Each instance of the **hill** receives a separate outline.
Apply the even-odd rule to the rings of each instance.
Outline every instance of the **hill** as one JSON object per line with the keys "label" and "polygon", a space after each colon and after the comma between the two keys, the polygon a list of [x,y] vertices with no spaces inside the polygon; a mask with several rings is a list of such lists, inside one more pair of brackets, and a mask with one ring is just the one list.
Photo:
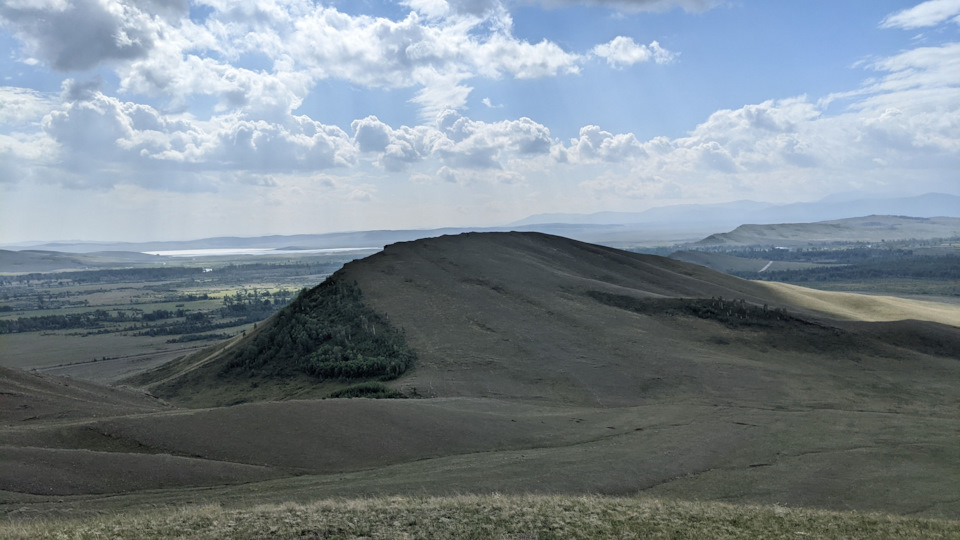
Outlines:
{"label": "hill", "polygon": [[[208,404],[236,403],[238,388],[219,401],[197,399],[210,391],[218,395],[239,379],[245,387],[253,379],[269,385],[281,374],[295,381],[325,361],[329,371],[317,376],[318,382],[341,378],[333,373],[357,365],[357,355],[391,364],[389,356],[359,350],[380,330],[377,340],[392,335],[386,320],[397,326],[418,356],[416,371],[404,379],[403,392],[431,396],[531,399],[580,405],[635,404],[647,398],[634,389],[650,384],[653,368],[691,357],[701,345],[689,339],[690,325],[705,324],[704,331],[712,328],[709,321],[678,319],[667,305],[651,303],[653,311],[642,313],[623,308],[621,301],[707,298],[741,299],[753,306],[786,307],[779,290],[671,259],[631,253],[537,233],[469,234],[390,245],[381,253],[346,266],[325,283],[308,292],[251,336],[199,363],[193,357],[182,362],[183,373],[174,375],[175,364],[134,380],[164,398]],[[363,302],[373,311],[360,316],[343,297],[326,299],[330,292],[354,287],[363,292]],[[777,330],[783,334],[813,332],[814,325],[800,323]],[[384,377],[385,372],[360,373],[348,379],[395,378],[403,369]],[[639,343],[648,332],[658,335],[639,353],[624,343]],[[660,383],[661,390],[689,392],[688,386]],[[717,381],[703,372],[702,384],[715,385]],[[815,314],[800,305],[789,304],[792,309]]]}
{"label": "hill", "polygon": [[[960,307],[831,293],[742,280],[691,264],[531,232],[450,236],[392,245],[376,255],[351,263],[246,336],[167,365],[137,382],[172,402],[200,408],[145,412],[131,410],[105,417],[0,427],[0,461],[18,466],[0,468],[0,510],[86,511],[196,502],[194,487],[204,486],[202,498],[232,504],[368,495],[486,493],[598,493],[867,510],[957,518],[960,514],[955,488],[960,481],[960,448],[956,446],[960,336]],[[351,374],[312,371],[310,366],[351,365],[374,335],[400,339],[368,353],[388,365],[408,348],[416,356],[404,371]],[[369,380],[410,399],[311,399]],[[246,354],[265,350],[290,335],[290,353]],[[263,359],[263,364],[234,371],[237,359]],[[241,403],[230,407],[206,407],[213,403]]]}
{"label": "hill", "polygon": [[42,250],[31,250],[13,251],[0,249],[0,273],[11,273],[49,272],[104,267],[131,266],[140,266],[157,264],[157,257],[136,252],[114,251],[102,251],[79,254]]}
{"label": "hill", "polygon": [[730,232],[712,235],[691,245],[696,247],[775,246],[792,247],[835,242],[849,243],[858,242],[877,243],[896,240],[946,238],[960,236],[960,218],[942,217],[922,218],[899,216],[870,216],[812,223],[787,223],[768,225],[749,224],[740,226]]}

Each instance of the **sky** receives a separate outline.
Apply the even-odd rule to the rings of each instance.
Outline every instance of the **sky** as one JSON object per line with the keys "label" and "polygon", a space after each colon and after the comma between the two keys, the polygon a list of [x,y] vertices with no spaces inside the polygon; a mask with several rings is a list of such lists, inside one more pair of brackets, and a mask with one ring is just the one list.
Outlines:
{"label": "sky", "polygon": [[0,243],[48,240],[137,241],[455,226],[499,226],[541,212],[637,211],[665,205],[753,200],[774,203],[812,201],[837,193],[908,195],[935,192],[960,194],[960,0],[901,1],[625,0],[1,0],[0,5]]}

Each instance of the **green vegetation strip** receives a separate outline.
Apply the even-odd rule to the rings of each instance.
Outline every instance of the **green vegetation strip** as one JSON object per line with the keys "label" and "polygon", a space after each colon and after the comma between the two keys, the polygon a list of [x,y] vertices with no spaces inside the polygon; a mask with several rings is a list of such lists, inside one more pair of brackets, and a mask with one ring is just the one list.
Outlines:
{"label": "green vegetation strip", "polygon": [[334,278],[329,278],[315,288],[301,293],[291,304],[279,312],[271,324],[235,350],[223,370],[224,374],[284,376],[303,373],[321,379],[394,379],[406,371],[414,361],[414,354],[407,346],[403,335],[390,326],[386,319],[373,311],[363,303],[361,290],[356,286]]}
{"label": "green vegetation strip", "polygon": [[401,399],[407,397],[403,393],[388,387],[381,383],[377,382],[364,382],[335,391],[328,395],[329,398],[363,398],[386,399]]}
{"label": "green vegetation strip", "polygon": [[562,539],[626,538],[716,539],[737,538],[834,538],[859,539],[912,538],[960,538],[960,521],[922,519],[853,512],[832,512],[798,508],[743,506],[715,503],[682,502],[635,498],[613,498],[597,496],[510,496],[488,495],[438,498],[403,497],[351,500],[326,500],[305,504],[264,505],[234,510],[212,505],[129,514],[116,514],[75,521],[38,520],[0,523],[0,537],[13,539],[54,538],[72,539],[101,538],[147,539],[160,538],[343,538],[509,539],[513,538]]}
{"label": "green vegetation strip", "polygon": [[607,305],[647,315],[656,315],[661,314],[687,316],[715,320],[734,328],[741,326],[773,326],[785,324],[808,323],[789,314],[783,308],[769,308],[765,305],[761,307],[750,304],[741,299],[727,300],[721,298],[671,298],[643,299],[597,291],[587,291],[587,295],[596,300]]}

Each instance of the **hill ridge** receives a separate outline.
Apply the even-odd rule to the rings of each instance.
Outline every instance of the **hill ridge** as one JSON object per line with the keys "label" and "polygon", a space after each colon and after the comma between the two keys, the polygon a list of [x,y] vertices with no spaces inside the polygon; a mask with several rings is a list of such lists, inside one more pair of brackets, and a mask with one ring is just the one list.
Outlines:
{"label": "hill ridge", "polygon": [[[771,314],[783,313],[783,324],[765,329],[767,336],[740,336],[754,362],[778,363],[763,358],[761,341],[779,341],[793,353],[810,352],[822,362],[832,342],[839,350],[855,350],[853,342],[862,342],[863,350],[882,351],[898,345],[848,334],[840,329],[842,320],[889,320],[885,314],[894,312],[951,324],[960,323],[956,309],[924,310],[922,303],[817,292],[775,284],[747,281],[692,264],[656,256],[628,252],[541,233],[466,233],[394,244],[364,259],[352,261],[250,335],[211,358],[201,369],[178,373],[169,366],[136,379],[162,397],[188,401],[216,389],[222,396],[213,402],[201,400],[196,405],[233,403],[246,400],[329,395],[364,380],[386,381],[403,377],[371,392],[392,389],[408,396],[487,397],[608,406],[638,404],[657,396],[630,391],[631,383],[642,387],[652,384],[669,394],[685,395],[692,390],[675,382],[664,385],[653,372],[670,372],[670,361],[688,365],[695,383],[722,395],[728,392],[709,376],[712,366],[692,361],[710,341],[729,342],[724,332],[742,333]],[[318,296],[325,290],[352,288],[359,288],[351,296],[366,310],[344,329],[341,312],[308,315],[310,319],[341,322],[307,323],[298,305],[327,306]],[[380,353],[361,351],[359,344],[375,339],[360,326],[398,339],[395,345],[377,346]],[[277,340],[297,334],[281,356],[287,367],[271,363]],[[836,329],[814,338],[825,342],[824,347],[805,346],[802,339],[814,339],[809,325]],[[274,331],[278,321],[301,320],[295,330]],[[721,350],[724,363],[741,364],[741,354]],[[717,299],[724,308],[720,312],[697,299]],[[357,371],[358,357],[378,368]],[[351,344],[333,335],[345,332],[356,337]],[[405,373],[410,361],[414,353],[418,358],[415,370]],[[635,351],[625,345],[643,340],[644,345]],[[251,381],[257,381],[257,392],[250,392]],[[707,342],[686,337],[704,335]],[[264,388],[278,384],[272,395]]]}

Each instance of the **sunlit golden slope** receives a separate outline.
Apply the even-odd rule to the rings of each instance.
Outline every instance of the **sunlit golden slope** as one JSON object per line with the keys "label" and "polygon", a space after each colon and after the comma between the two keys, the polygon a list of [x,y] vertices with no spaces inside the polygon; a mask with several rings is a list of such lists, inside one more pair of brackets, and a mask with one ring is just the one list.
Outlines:
{"label": "sunlit golden slope", "polygon": [[885,296],[875,296],[851,293],[823,291],[783,283],[767,282],[758,282],[767,287],[784,303],[818,311],[836,318],[871,322],[905,320],[910,319],[930,321],[960,327],[960,306],[936,302],[924,301]]}

